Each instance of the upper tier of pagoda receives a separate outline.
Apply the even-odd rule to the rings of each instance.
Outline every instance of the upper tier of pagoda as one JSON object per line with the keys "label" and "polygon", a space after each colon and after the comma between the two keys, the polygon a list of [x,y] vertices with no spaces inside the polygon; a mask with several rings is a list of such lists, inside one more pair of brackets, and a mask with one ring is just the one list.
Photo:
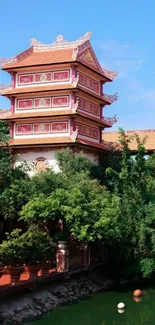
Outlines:
{"label": "upper tier of pagoda", "polygon": [[12,139],[9,146],[22,148],[35,146],[48,147],[74,145],[78,147],[96,151],[104,150],[108,150],[110,144],[101,142],[102,130],[110,127],[117,122],[117,116],[107,118],[103,116],[104,105],[110,105],[117,100],[117,94],[113,95],[108,95],[104,93],[104,84],[113,80],[117,73],[105,70],[101,67],[90,43],[90,33],[87,33],[77,41],[73,42],[65,41],[60,34],[51,45],[45,45],[33,39],[30,48],[11,59],[1,59],[2,69],[8,72],[12,75],[11,85],[0,85],[0,94],[10,99],[10,110],[6,111],[0,112],[0,119],[6,121],[10,126],[10,135]]}
{"label": "upper tier of pagoda", "polygon": [[23,68],[37,67],[42,66],[49,66],[54,64],[67,63],[78,63],[78,62],[91,69],[100,75],[103,82],[113,81],[113,80],[117,75],[117,71],[110,71],[103,68],[98,61],[90,42],[91,33],[88,32],[78,40],[71,42],[65,40],[62,35],[58,35],[55,41],[48,45],[43,44],[38,41],[34,39],[31,39],[31,46],[27,49],[16,56],[9,59],[4,58],[0,58],[0,64],[3,70],[5,70],[11,73],[15,71],[17,72]]}

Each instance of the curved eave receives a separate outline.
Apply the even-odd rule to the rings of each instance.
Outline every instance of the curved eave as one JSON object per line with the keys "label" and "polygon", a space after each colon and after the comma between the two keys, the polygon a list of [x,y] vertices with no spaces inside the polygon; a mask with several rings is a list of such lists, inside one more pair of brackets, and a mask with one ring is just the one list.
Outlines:
{"label": "curved eave", "polygon": [[21,88],[11,89],[11,90],[7,92],[1,93],[2,96],[10,98],[15,97],[22,95],[37,94],[37,93],[41,94],[42,93],[66,91],[66,90],[70,91],[74,91],[74,92],[79,90],[93,97],[98,99],[100,102],[101,103],[105,105],[110,105],[112,104],[110,101],[106,100],[100,95],[96,93],[95,93],[88,89],[83,87],[80,85],[75,86],[75,87],[72,85],[59,85],[59,87],[53,86],[53,88],[51,87],[44,87],[44,88],[40,86],[38,87],[28,87],[22,88],[24,89],[26,89],[26,91],[22,90],[23,89]]}
{"label": "curved eave", "polygon": [[105,127],[111,127],[111,125],[105,122],[103,118],[101,118],[89,115],[90,114],[85,113],[78,109],[77,110],[76,115],[77,113],[77,115],[82,117],[83,118],[88,120],[88,119],[92,121],[92,122],[96,122],[99,126],[107,128]]}
{"label": "curved eave", "polygon": [[94,69],[91,67],[85,64],[79,60],[75,61],[75,63],[79,63],[84,67],[95,73],[101,77],[102,81],[107,82],[111,82],[114,80],[110,78],[109,79],[106,75],[105,77],[104,71],[103,73],[95,69]]}
{"label": "curved eave", "polygon": [[77,88],[83,92],[87,94],[93,96],[91,97],[97,98],[100,102],[101,103],[106,105],[110,105],[112,104],[111,102],[107,100],[107,101],[100,95],[94,92],[93,92],[90,90],[86,88],[81,85],[78,85]]}
{"label": "curved eave", "polygon": [[101,151],[103,150],[105,151],[110,150],[110,149],[107,144],[103,143],[105,142],[99,143],[98,143],[91,141],[86,140],[78,138],[77,138],[76,142],[82,145],[96,149],[100,149]]}
{"label": "curved eave", "polygon": [[32,68],[39,67],[37,68],[51,66],[59,64],[61,65],[68,64],[79,64],[86,68],[95,73],[99,76],[101,77],[102,81],[107,82],[112,82],[113,80],[105,75],[103,71],[103,73],[85,64],[79,60],[67,60],[62,62],[58,61],[50,63],[36,64],[37,65],[31,64],[27,65],[29,64],[22,65],[21,63],[21,66],[16,66],[12,67],[8,65],[9,66],[4,66],[0,69],[2,70],[10,73],[16,71],[20,70],[24,68]]}
{"label": "curved eave", "polygon": [[90,116],[89,114],[85,113],[82,112],[78,110],[75,112],[74,112],[71,110],[64,110],[60,111],[52,111],[46,112],[48,111],[37,112],[33,112],[15,113],[11,114],[7,116],[0,117],[0,120],[2,120],[8,123],[11,121],[25,120],[30,119],[41,119],[39,118],[44,119],[53,117],[57,117],[70,116],[74,117],[76,116],[81,117],[87,120],[87,121],[89,120],[96,123],[97,125],[102,127],[103,128],[111,127],[111,125],[105,122],[104,119],[101,119],[94,116]]}
{"label": "curved eave", "polygon": [[51,145],[53,146],[58,145],[58,146],[62,145],[66,144],[65,145],[74,143],[73,139],[69,136],[63,137],[59,136],[61,137],[52,137],[44,138],[46,137],[38,138],[33,138],[15,139],[11,139],[9,143],[9,147],[21,147],[29,146],[34,147],[42,145]]}
{"label": "curved eave", "polygon": [[75,114],[70,110],[64,110],[62,111],[58,111],[40,112],[33,112],[17,113],[11,114],[8,116],[6,116],[0,119],[3,120],[7,122],[19,120],[25,119],[29,119],[35,118],[33,119],[40,118],[44,119],[58,116],[59,117],[67,116],[71,116]]}
{"label": "curved eave", "polygon": [[11,73],[11,72],[15,72],[24,68],[32,68],[39,67],[37,68],[41,67],[45,67],[50,66],[57,65],[61,64],[59,65],[72,64],[77,62],[73,60],[67,60],[69,61],[59,62],[60,61],[52,63],[40,64],[35,64],[37,65],[31,64],[27,65],[23,65],[16,67],[12,67],[6,66],[5,68],[5,66],[1,68],[1,70]]}
{"label": "curved eave", "polygon": [[1,93],[2,96],[7,97],[17,97],[19,95],[28,95],[35,94],[40,93],[38,94],[44,93],[62,91],[66,91],[75,90],[75,87],[71,84],[65,85],[67,86],[63,85],[51,86],[47,86],[41,87],[43,86],[26,87],[11,89],[10,91],[6,91],[3,93]]}

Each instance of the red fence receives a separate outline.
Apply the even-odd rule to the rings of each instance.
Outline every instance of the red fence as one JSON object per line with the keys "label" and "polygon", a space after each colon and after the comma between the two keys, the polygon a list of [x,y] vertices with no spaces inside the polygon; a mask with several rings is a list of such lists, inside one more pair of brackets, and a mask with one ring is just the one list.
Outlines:
{"label": "red fence", "polygon": [[25,267],[17,268],[5,268],[0,270],[0,292],[6,294],[25,289],[26,288],[30,288],[38,286],[38,283],[44,282],[48,282],[52,281],[56,279],[66,277],[66,273],[69,277],[73,273],[80,272],[87,269],[91,266],[91,267],[105,262],[104,256],[101,251],[102,258],[97,256],[98,255],[96,249],[90,249],[85,245],[69,245],[69,250],[66,244],[62,243],[58,245],[57,256],[56,261],[46,263],[42,265],[38,264]]}

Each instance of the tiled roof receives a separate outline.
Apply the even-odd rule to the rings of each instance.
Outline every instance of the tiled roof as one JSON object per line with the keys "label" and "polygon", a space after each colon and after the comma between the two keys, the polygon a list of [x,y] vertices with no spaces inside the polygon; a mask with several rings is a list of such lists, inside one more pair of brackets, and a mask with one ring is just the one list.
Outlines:
{"label": "tiled roof", "polygon": [[7,69],[22,67],[27,67],[46,64],[46,65],[50,64],[59,63],[70,62],[74,61],[72,57],[74,49],[74,48],[70,49],[63,49],[47,51],[32,52],[27,56],[21,60],[18,61],[14,63],[8,64],[5,66],[3,67]]}
{"label": "tiled roof", "polygon": [[70,137],[69,136],[61,137],[61,136],[59,137],[37,138],[31,139],[33,138],[27,139],[12,139],[9,144],[11,147],[16,146],[28,146],[35,145],[33,146],[42,145],[48,145],[69,144],[73,143],[75,144],[77,142],[80,144],[96,148],[104,150],[108,150],[109,149],[108,146],[103,143],[102,144],[91,141],[81,139],[77,138],[76,142]]}
{"label": "tiled roof", "polygon": [[79,39],[75,41],[70,42],[64,39],[62,35],[58,35],[55,41],[50,44],[44,44],[39,41],[35,39],[31,39],[31,46],[26,50],[11,58],[0,58],[0,64],[4,70],[15,70],[19,68],[56,64],[76,62],[79,62],[85,65],[91,69],[95,71],[105,78],[103,80],[112,81],[116,77],[117,73],[116,71],[109,71],[101,67],[91,46],[90,41],[91,34],[92,33],[88,32]]}
{"label": "tiled roof", "polygon": [[13,120],[29,118],[44,117],[59,116],[76,115],[89,119],[92,121],[99,123],[102,126],[110,127],[110,124],[109,126],[105,120],[104,122],[104,118],[103,118],[92,116],[87,113],[78,110],[75,112],[74,112],[70,109],[58,110],[54,110],[50,109],[52,110],[39,111],[39,112],[34,111],[32,112],[31,110],[26,112],[23,112],[11,113],[10,110],[0,110],[0,119],[8,121],[9,120]]}
{"label": "tiled roof", "polygon": [[73,143],[73,142],[72,138],[68,136],[63,137],[59,136],[61,137],[53,137],[43,138],[45,137],[40,138],[36,138],[32,139],[33,138],[27,139],[14,139],[10,140],[10,146],[18,146],[23,145],[21,146],[30,145],[43,145],[50,144]]}
{"label": "tiled roof", "polygon": [[77,110],[77,114],[82,117],[86,118],[98,123],[103,126],[110,127],[110,125],[103,119],[105,118],[96,117],[98,116],[93,116],[88,113],[86,113],[81,110]]}
{"label": "tiled roof", "polygon": [[91,141],[86,140],[78,138],[77,141],[78,143],[89,146],[97,148],[104,150],[109,150],[109,148],[107,144],[104,144],[104,142],[100,143],[98,143]]}
{"label": "tiled roof", "polygon": [[76,85],[78,86],[71,84],[59,84],[55,85],[49,85],[41,86],[27,87],[23,87],[12,89],[13,88],[8,88],[8,90],[1,91],[1,95],[4,96],[15,96],[21,94],[25,94],[43,92],[52,91],[74,89],[78,89],[100,100],[100,102],[110,105],[111,103],[107,96],[102,96],[84,87],[79,84]]}
{"label": "tiled roof", "polygon": [[8,91],[5,90],[2,94],[4,96],[20,94],[31,93],[41,92],[50,91],[61,90],[65,90],[74,88],[73,84],[59,84],[55,85],[50,85],[40,86],[28,87],[24,87],[12,89],[13,88],[8,89]]}
{"label": "tiled roof", "polygon": [[7,110],[9,109],[0,109],[0,114],[4,114],[9,111]]}
{"label": "tiled roof", "polygon": [[10,109],[0,109],[0,119],[2,119],[7,116],[9,116],[11,112]]}
{"label": "tiled roof", "polygon": [[94,97],[99,99],[100,101],[105,103],[109,105],[111,104],[110,100],[109,100],[108,96],[101,95],[97,93],[92,91],[85,87],[79,84],[78,83],[78,88],[82,91],[86,93],[92,95],[90,96],[94,96]]}
{"label": "tiled roof", "polygon": [[[155,151],[155,129],[152,130],[138,130],[126,131],[126,135],[130,137],[131,136],[132,136],[136,133],[140,138],[142,141],[145,137],[146,139],[145,147],[147,151]],[[119,133],[114,131],[112,132],[103,132],[103,137],[102,135],[103,140],[107,141],[111,143],[118,143],[118,141]],[[137,144],[135,139],[134,137],[131,141],[130,146],[129,146],[132,151],[136,151],[137,149]]]}
{"label": "tiled roof", "polygon": [[70,110],[61,110],[51,111],[53,110],[47,111],[48,110],[44,111],[36,112],[27,111],[29,112],[15,113],[7,115],[4,115],[4,116],[0,114],[0,119],[5,120],[10,120],[26,118],[34,117],[42,117],[59,116],[71,115],[74,113]]}

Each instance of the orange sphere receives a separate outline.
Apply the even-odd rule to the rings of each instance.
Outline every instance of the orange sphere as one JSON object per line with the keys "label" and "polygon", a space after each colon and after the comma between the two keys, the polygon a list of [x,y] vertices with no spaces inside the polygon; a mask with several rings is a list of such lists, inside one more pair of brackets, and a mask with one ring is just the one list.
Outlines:
{"label": "orange sphere", "polygon": [[141,297],[142,295],[142,291],[138,289],[133,292],[134,297]]}

